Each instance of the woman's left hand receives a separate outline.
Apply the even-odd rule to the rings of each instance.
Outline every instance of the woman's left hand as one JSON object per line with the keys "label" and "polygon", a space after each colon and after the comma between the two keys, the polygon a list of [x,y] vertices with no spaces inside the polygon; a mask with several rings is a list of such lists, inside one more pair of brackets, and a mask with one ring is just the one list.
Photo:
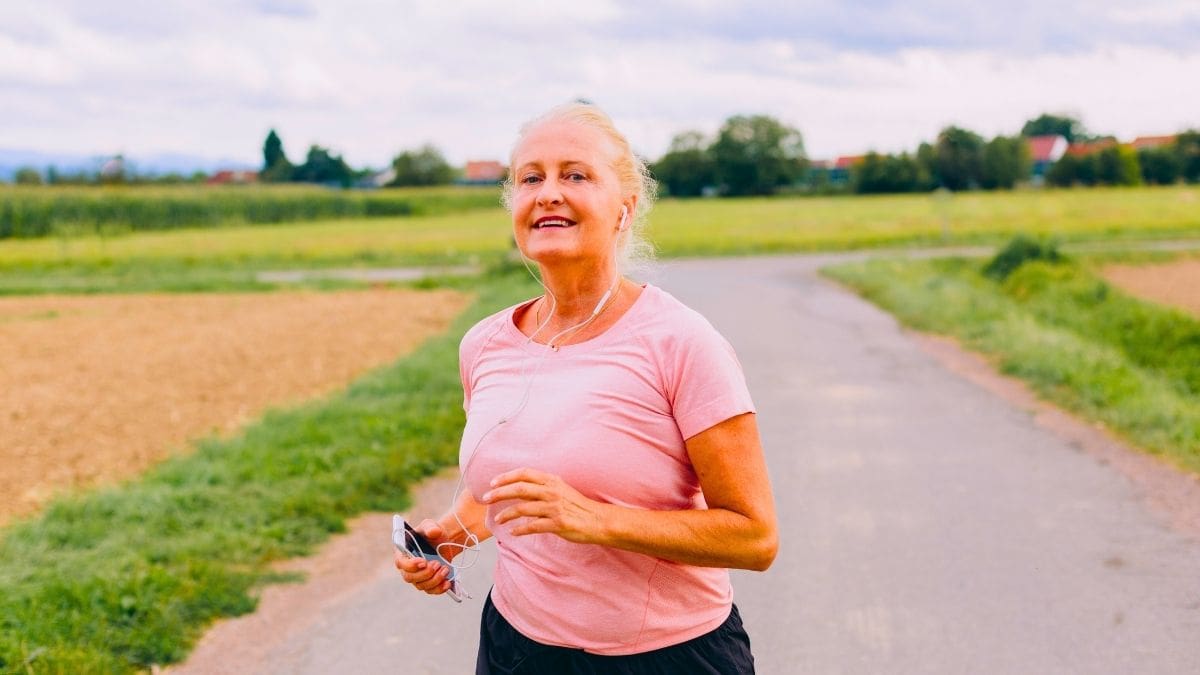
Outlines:
{"label": "woman's left hand", "polygon": [[483,495],[483,503],[490,504],[511,500],[518,502],[499,512],[494,519],[499,524],[520,518],[528,519],[511,529],[513,535],[552,533],[575,543],[596,543],[600,537],[603,521],[601,513],[605,505],[585,497],[557,475],[526,468],[522,468],[501,474],[492,480],[490,490]]}

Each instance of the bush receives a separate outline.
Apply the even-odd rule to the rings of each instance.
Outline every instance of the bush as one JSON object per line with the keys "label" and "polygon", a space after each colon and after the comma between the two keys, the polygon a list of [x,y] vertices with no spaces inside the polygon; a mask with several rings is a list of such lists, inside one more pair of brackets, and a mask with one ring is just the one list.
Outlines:
{"label": "bush", "polygon": [[1055,242],[1049,241],[1040,241],[1024,235],[1017,235],[985,265],[982,271],[984,275],[999,281],[1003,281],[1024,264],[1031,261],[1043,261],[1051,263],[1060,263],[1067,259],[1060,253]]}

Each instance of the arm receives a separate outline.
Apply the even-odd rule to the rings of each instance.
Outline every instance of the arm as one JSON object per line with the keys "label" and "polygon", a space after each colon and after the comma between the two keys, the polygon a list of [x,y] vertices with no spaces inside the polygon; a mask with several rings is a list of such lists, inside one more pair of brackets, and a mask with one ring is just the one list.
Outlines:
{"label": "arm", "polygon": [[709,508],[701,510],[663,511],[640,510],[597,502],[581,495],[558,477],[530,469],[521,469],[498,476],[484,499],[485,504],[511,499],[522,500],[496,515],[498,524],[519,518],[527,519],[513,529],[513,535],[552,533],[578,543],[600,544],[691,565],[766,570],[774,560],[779,545],[773,499],[754,414],[749,413],[730,418],[686,440],[686,446]]}
{"label": "arm", "polygon": [[[435,520],[426,520],[414,528],[423,534],[436,546],[443,543],[466,544],[467,535],[459,521],[482,542],[492,536],[485,523],[486,507],[475,501],[468,490],[462,490],[452,510]],[[406,582],[427,593],[437,595],[448,591],[451,583],[447,580],[450,570],[437,563],[404,556],[397,551],[394,555],[395,565]],[[438,549],[444,559],[451,560],[463,549],[453,546]]]}

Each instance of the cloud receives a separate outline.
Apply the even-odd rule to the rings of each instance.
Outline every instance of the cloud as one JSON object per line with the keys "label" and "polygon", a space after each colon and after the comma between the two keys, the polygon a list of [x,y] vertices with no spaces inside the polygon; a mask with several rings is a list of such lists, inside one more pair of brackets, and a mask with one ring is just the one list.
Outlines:
{"label": "cloud", "polygon": [[1123,135],[1168,131],[1200,123],[1200,93],[1178,85],[1200,72],[1200,14],[1191,2],[1144,0],[1134,9],[1115,0],[1016,1],[998,9],[987,3],[877,1],[833,4],[809,1],[733,5],[714,1],[534,3],[258,0],[249,7],[233,0],[95,3],[90,0],[61,0],[42,7],[0,2],[0,99],[5,101],[0,147],[34,147],[50,151],[154,153],[189,152],[256,160],[268,127],[277,127],[294,161],[314,142],[331,147],[356,164],[382,165],[400,150],[433,141],[454,161],[504,156],[520,122],[550,106],[582,95],[607,107],[643,154],[661,154],[673,134],[693,127],[711,133],[730,114],[763,112],[801,128],[812,155],[910,148],[950,121],[990,134],[1016,131],[1023,120],[1046,110],[1075,110],[1091,128]]}

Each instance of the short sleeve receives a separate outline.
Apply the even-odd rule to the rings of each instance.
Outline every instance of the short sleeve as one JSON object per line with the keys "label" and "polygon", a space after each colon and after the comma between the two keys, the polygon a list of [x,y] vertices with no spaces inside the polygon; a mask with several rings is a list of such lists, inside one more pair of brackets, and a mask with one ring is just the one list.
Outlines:
{"label": "short sleeve", "polygon": [[707,429],[735,416],[755,411],[742,368],[732,347],[724,337],[706,321],[698,317],[684,336],[680,335],[670,357],[668,385],[673,414],[682,436],[686,440]]}
{"label": "short sleeve", "polygon": [[469,411],[472,382],[470,371],[470,367],[474,359],[475,353],[470,348],[468,344],[469,332],[461,341],[459,347],[459,364],[460,378],[463,391],[463,407],[464,411]]}
{"label": "short sleeve", "polygon": [[464,334],[459,346],[459,363],[460,379],[463,390],[463,410],[469,412],[470,400],[474,382],[474,367],[482,352],[498,328],[502,326],[502,313],[487,318],[476,324]]}

